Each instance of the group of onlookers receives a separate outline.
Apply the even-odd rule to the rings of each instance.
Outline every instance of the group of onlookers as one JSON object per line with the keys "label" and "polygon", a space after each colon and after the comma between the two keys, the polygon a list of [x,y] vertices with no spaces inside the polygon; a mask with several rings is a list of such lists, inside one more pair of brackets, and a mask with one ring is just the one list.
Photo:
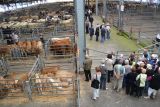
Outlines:
{"label": "group of onlookers", "polygon": [[[99,89],[93,88],[93,100],[96,100],[99,96],[99,90],[105,90],[109,88],[107,84],[107,83],[111,82],[113,86],[113,90],[116,90],[114,91],[119,92],[123,90],[121,89],[125,89],[125,93],[128,95],[139,97],[145,95],[144,98],[150,98],[154,99],[156,96],[157,92],[160,88],[160,62],[158,59],[158,55],[156,54],[152,54],[151,56],[147,50],[144,50],[143,55],[142,53],[141,57],[137,57],[136,53],[134,52],[130,54],[129,58],[124,58],[123,54],[122,54],[117,58],[116,56],[116,59],[113,53],[107,55],[107,58],[103,59],[98,67],[96,67],[96,73],[91,77],[91,71],[90,71],[92,63],[92,59],[87,56],[86,56],[84,64],[84,69],[86,76],[88,82],[91,78],[92,81],[95,79],[99,80],[99,85],[101,87],[97,88]],[[86,72],[86,67],[89,70],[87,71]],[[88,74],[89,76],[88,78],[87,76]]]}
{"label": "group of onlookers", "polygon": [[86,34],[89,34],[90,38],[90,40],[92,40],[94,35],[96,36],[96,39],[94,40],[99,41],[99,36],[101,36],[101,40],[100,40],[102,44],[105,40],[109,40],[110,38],[110,34],[111,30],[110,25],[109,23],[104,24],[106,23],[100,24],[102,25],[98,24],[96,25],[94,29],[93,24],[94,19],[92,15],[92,11],[90,9],[86,12],[85,17],[85,30]]}

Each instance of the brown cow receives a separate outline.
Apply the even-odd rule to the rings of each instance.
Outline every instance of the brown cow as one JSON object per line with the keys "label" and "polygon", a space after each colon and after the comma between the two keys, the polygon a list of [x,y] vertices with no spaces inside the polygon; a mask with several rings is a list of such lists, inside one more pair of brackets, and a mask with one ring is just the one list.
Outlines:
{"label": "brown cow", "polygon": [[0,57],[4,57],[8,54],[10,53],[10,49],[6,46],[7,47],[1,47],[0,45]]}
{"label": "brown cow", "polygon": [[54,77],[55,76],[57,72],[60,68],[59,66],[50,66],[52,67],[43,68],[43,71],[42,69],[41,74],[47,74],[52,75],[52,73]]}
{"label": "brown cow", "polygon": [[68,37],[64,38],[53,38],[51,39],[51,43],[50,50],[57,54],[60,54],[65,55],[70,53],[73,52],[72,44],[70,38]]}

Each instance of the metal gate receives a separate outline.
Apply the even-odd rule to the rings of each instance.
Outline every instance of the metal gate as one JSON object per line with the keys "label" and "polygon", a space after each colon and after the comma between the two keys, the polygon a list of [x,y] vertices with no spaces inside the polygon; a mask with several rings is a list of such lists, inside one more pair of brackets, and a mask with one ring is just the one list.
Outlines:
{"label": "metal gate", "polygon": [[0,99],[7,100],[7,98],[12,98],[10,97],[19,98],[27,98],[27,93],[26,88],[27,90],[26,82],[28,79],[28,74],[33,65],[33,64],[35,61],[35,59],[27,59],[29,60],[25,59],[25,60],[20,59],[18,60],[5,60],[7,61],[1,60],[0,62],[4,71],[3,72],[5,73],[1,73],[0,78]]}

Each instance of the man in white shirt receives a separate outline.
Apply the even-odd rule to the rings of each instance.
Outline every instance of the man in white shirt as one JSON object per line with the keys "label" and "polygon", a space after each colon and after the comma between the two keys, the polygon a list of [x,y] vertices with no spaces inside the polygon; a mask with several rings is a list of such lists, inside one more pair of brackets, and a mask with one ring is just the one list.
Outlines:
{"label": "man in white shirt", "polygon": [[110,37],[110,28],[111,30],[110,25],[108,22],[106,25],[106,39],[108,39],[109,41]]}
{"label": "man in white shirt", "polygon": [[12,37],[13,43],[17,43],[19,39],[18,35],[14,33],[12,33]]}

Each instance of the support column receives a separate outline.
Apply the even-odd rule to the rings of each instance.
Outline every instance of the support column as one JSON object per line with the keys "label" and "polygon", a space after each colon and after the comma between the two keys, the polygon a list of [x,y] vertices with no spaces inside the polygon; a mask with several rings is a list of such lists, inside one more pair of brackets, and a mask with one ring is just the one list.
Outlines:
{"label": "support column", "polygon": [[118,11],[118,27],[119,31],[122,31],[123,29],[123,19],[124,5],[124,1],[123,0],[119,0]]}
{"label": "support column", "polygon": [[94,5],[93,1],[94,0],[91,0],[91,7],[93,7],[93,3]]}
{"label": "support column", "polygon": [[106,0],[103,0],[103,16],[105,20],[106,18],[107,13],[106,15],[107,8],[106,5]]}
{"label": "support column", "polygon": [[0,40],[1,38],[4,43],[4,37],[2,29],[0,29],[0,35],[1,37]]}
{"label": "support column", "polygon": [[96,0],[96,14],[98,17],[98,10],[99,12],[98,8],[98,4],[99,0]]}
{"label": "support column", "polygon": [[83,0],[75,0],[75,4],[76,18],[76,23],[78,34],[78,41],[77,45],[78,43],[79,54],[78,58],[79,62],[79,69],[83,68],[83,64],[85,55],[86,44],[85,35],[85,31],[84,27],[85,29],[84,18],[84,11],[85,1]]}

